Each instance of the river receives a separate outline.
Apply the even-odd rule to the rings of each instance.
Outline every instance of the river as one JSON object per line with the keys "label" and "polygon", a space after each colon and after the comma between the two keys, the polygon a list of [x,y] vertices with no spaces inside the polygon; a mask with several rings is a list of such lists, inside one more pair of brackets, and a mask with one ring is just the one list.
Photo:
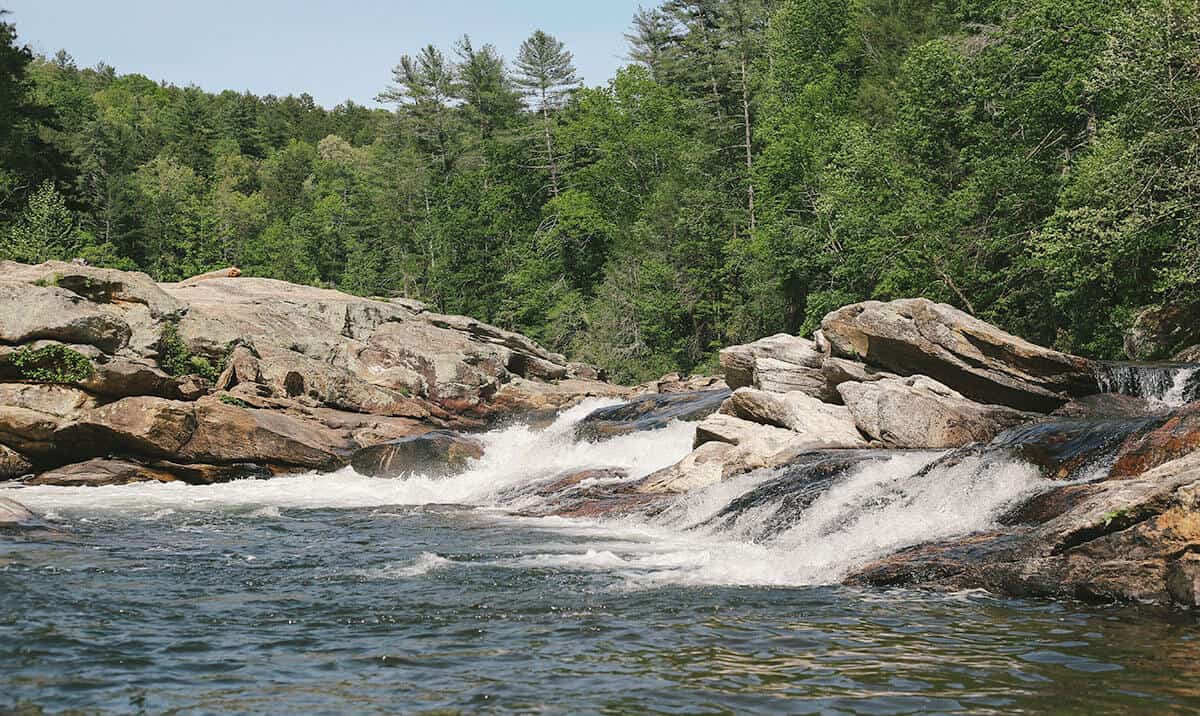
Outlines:
{"label": "river", "polygon": [[0,488],[45,517],[56,531],[0,536],[0,711],[22,713],[795,713],[1182,713],[1200,709],[1200,632],[1192,615],[1153,609],[1002,599],[986,594],[854,589],[837,585],[851,569],[899,547],[987,528],[1004,509],[1045,485],[1030,465],[982,456],[941,466],[938,452],[872,453],[805,494],[788,472],[747,475],[677,499],[659,512],[601,520],[534,517],[550,499],[537,486],[578,468],[615,467],[634,479],[675,462],[690,451],[693,428],[686,423],[591,444],[573,439],[576,421],[604,402],[594,401],[567,412],[545,430],[516,425],[484,435],[486,455],[465,474],[451,479],[374,480],[345,471],[202,487],[150,484],[100,488]]}

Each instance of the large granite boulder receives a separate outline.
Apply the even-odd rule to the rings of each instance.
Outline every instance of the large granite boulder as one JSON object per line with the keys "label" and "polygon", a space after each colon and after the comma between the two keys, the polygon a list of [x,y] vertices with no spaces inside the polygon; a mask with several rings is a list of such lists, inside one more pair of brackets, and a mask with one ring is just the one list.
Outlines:
{"label": "large granite boulder", "polygon": [[328,290],[257,278],[216,278],[203,281],[163,286],[167,293],[187,307],[178,329],[186,345],[200,354],[221,357],[238,345],[250,346],[258,365],[254,366],[242,355],[235,382],[259,382],[274,397],[309,398],[326,407],[412,417],[424,409],[418,399],[427,400],[448,411],[484,417],[546,406],[552,410],[591,395],[616,392],[618,388],[595,379],[602,371],[567,361],[563,356],[543,349],[527,337],[465,317],[436,314],[415,301],[366,299]]}
{"label": "large granite boulder", "polygon": [[865,447],[866,443],[856,426],[854,418],[845,406],[828,404],[801,392],[774,393],[748,388],[742,388],[734,392],[728,403],[728,412],[742,419],[791,431],[797,440],[804,440],[828,447]]}
{"label": "large granite boulder", "polygon": [[63,288],[10,282],[7,276],[0,280],[0,343],[21,344],[47,339],[69,344],[81,344],[94,346],[106,353],[114,353],[128,346],[132,333],[130,326],[119,316]]}
{"label": "large granite boulder", "polygon": [[922,299],[907,299],[884,303],[873,301],[847,306],[824,317],[821,330],[835,356],[854,359],[904,375],[927,375],[971,399],[986,404],[1004,405],[1022,410],[1050,412],[1076,397],[1098,392],[1089,361],[1035,345],[952,307]]}
{"label": "large granite boulder", "polygon": [[[98,310],[118,319],[129,328],[128,348],[134,353],[143,356],[152,354],[159,339],[161,322],[177,319],[184,307],[167,294],[147,274],[94,267],[88,265],[56,261],[50,261],[33,267],[9,262],[0,263],[0,281],[29,285],[51,287],[66,292],[82,301],[76,306],[87,306],[89,310]],[[88,343],[105,348],[108,353],[114,352],[96,341],[69,340],[58,336],[47,336],[69,343]]]}
{"label": "large granite boulder", "polygon": [[1140,361],[1187,358],[1193,357],[1200,340],[1200,304],[1184,302],[1148,307],[1138,313],[1124,338],[1124,350],[1131,360]]}
{"label": "large granite boulder", "polygon": [[825,356],[812,341],[796,336],[779,334],[749,344],[725,348],[720,353],[720,363],[724,371],[726,384],[733,389],[751,387],[770,392],[801,392],[825,400],[836,399],[837,395],[830,388],[821,367]]}
{"label": "large granite boulder", "polygon": [[958,447],[975,442],[987,442],[1008,428],[1035,419],[1034,415],[1003,406],[982,404],[968,399],[959,393],[925,376],[887,379],[866,383],[843,383],[838,388],[859,430],[883,446],[899,448],[929,448],[938,449]]}

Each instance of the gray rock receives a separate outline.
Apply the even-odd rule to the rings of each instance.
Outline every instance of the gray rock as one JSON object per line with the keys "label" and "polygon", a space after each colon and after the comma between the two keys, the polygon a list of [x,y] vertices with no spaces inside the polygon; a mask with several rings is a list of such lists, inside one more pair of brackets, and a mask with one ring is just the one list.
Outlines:
{"label": "gray rock", "polygon": [[860,431],[872,439],[888,447],[941,449],[988,441],[1009,427],[1035,419],[1033,415],[1002,406],[980,404],[968,399],[944,385],[924,376],[886,379],[868,383],[843,383],[838,388]]}
{"label": "gray rock", "polygon": [[859,432],[850,411],[844,406],[828,404],[801,392],[771,393],[750,388],[742,388],[735,392],[728,403],[733,414],[742,419],[789,430],[796,434],[795,439],[800,439],[828,447],[865,447],[866,443]]}
{"label": "gray rock", "polygon": [[1074,398],[1098,392],[1089,361],[1035,345],[944,304],[937,304],[925,299],[907,299],[884,303],[873,301],[848,306],[825,316],[821,326],[835,356],[857,360],[905,375],[926,375],[979,402],[1048,413]]}
{"label": "gray rock", "polygon": [[46,526],[45,522],[38,517],[23,505],[16,501],[5,497],[0,497],[0,529],[18,530],[29,529],[39,529]]}
{"label": "gray rock", "polygon": [[780,334],[745,345],[728,347],[720,352],[720,362],[724,371],[726,383],[733,389],[752,387],[771,392],[802,392],[824,400],[836,397],[836,393],[831,392],[821,369],[824,356],[812,341],[795,336]]}
{"label": "gray rock", "polygon": [[698,421],[716,412],[730,395],[726,389],[691,392],[643,395],[623,404],[596,410],[578,423],[575,433],[578,439],[595,440],[635,432],[662,429],[674,421]]}
{"label": "gray rock", "polygon": [[48,339],[64,343],[93,345],[109,354],[115,353],[128,345],[132,332],[129,325],[120,317],[62,288],[9,282],[6,276],[0,284],[0,342],[12,344],[27,343],[42,339]]}

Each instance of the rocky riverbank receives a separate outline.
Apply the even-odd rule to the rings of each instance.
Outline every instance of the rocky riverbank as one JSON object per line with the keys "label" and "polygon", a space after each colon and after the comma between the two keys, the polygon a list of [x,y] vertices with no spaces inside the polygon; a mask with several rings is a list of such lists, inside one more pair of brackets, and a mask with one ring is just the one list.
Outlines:
{"label": "rocky riverbank", "polygon": [[[782,334],[721,351],[722,379],[669,376],[636,389],[607,383],[601,369],[568,361],[518,334],[463,317],[441,315],[414,301],[359,298],[333,291],[220,272],[176,284],[156,284],[145,275],[60,263],[31,266],[3,262],[0,266],[0,478],[28,485],[99,486],[145,481],[199,484],[346,467],[381,478],[455,474],[479,458],[484,448],[471,434],[508,419],[537,420],[596,396],[622,401],[589,416],[574,431],[579,440],[597,442],[686,420],[695,424],[694,451],[676,464],[634,481],[607,466],[558,476],[536,488],[544,506],[530,513],[590,516],[659,510],[676,496],[759,470],[777,469],[798,510],[854,466],[896,450],[946,451],[926,473],[967,460],[1017,460],[1036,467],[1048,485],[1010,505],[991,530],[903,549],[856,570],[848,580],[865,584],[991,589],[1002,593],[1198,604],[1200,569],[1200,419],[1194,370],[1102,365],[1026,342],[951,307],[919,299],[850,305],[827,316],[812,339]],[[1155,385],[1154,396],[1102,393],[1113,386]],[[36,518],[9,504],[13,526],[36,524]]]}
{"label": "rocky riverbank", "polygon": [[463,317],[436,314],[417,302],[362,299],[333,291],[220,273],[175,284],[157,284],[145,275],[58,262],[34,266],[0,262],[0,479],[24,478],[29,484],[100,485],[145,480],[208,483],[264,474],[333,469],[349,464],[360,450],[438,430],[469,431],[515,414],[551,413],[589,396],[626,396],[630,389],[605,382],[600,371],[545,350],[525,337]]}

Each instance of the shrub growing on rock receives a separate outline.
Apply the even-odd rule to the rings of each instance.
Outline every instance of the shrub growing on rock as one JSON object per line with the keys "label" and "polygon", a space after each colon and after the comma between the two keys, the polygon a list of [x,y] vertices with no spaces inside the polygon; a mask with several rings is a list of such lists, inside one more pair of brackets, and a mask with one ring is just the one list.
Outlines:
{"label": "shrub growing on rock", "polygon": [[55,344],[36,349],[26,347],[11,355],[8,362],[15,369],[19,379],[38,383],[69,384],[85,380],[93,374],[94,369],[90,360],[82,354],[65,346]]}
{"label": "shrub growing on rock", "polygon": [[165,372],[173,376],[197,375],[210,381],[216,381],[223,369],[222,360],[216,364],[207,357],[194,354],[179,335],[178,328],[174,323],[168,323],[163,327],[158,346],[159,355],[158,362]]}

